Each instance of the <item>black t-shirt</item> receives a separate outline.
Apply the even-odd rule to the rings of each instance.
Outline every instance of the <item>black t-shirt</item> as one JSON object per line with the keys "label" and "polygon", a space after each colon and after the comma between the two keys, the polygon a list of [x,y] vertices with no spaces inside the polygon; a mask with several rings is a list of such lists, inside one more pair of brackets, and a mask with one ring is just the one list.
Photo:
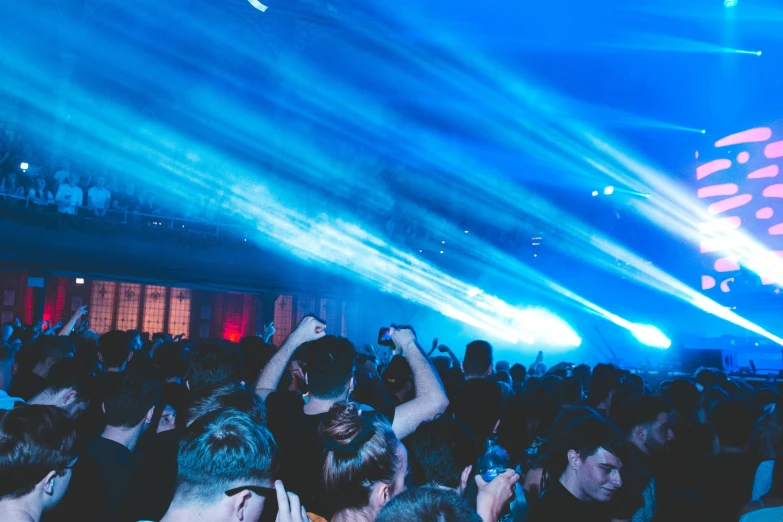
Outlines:
{"label": "black t-shirt", "polygon": [[609,513],[607,503],[595,502],[583,502],[572,495],[558,480],[553,483],[541,496],[532,509],[528,522],[610,522],[612,518]]}
{"label": "black t-shirt", "polygon": [[183,431],[179,429],[173,429],[154,436],[141,448],[137,457],[128,497],[132,516],[132,520],[161,520],[174,497],[178,470],[177,459],[178,444]]}
{"label": "black t-shirt", "polygon": [[[305,401],[295,392],[279,392],[270,394],[266,401],[268,412],[268,426],[280,449],[282,462],[280,478],[288,491],[296,493],[307,510],[328,519],[333,515],[333,509],[325,495],[322,477],[325,455],[318,431],[319,425],[328,414],[308,415],[304,413]],[[382,415],[393,423],[394,409],[390,407],[366,413],[370,415]]]}
{"label": "black t-shirt", "polygon": [[735,522],[738,517],[738,512],[743,505],[750,501],[754,477],[758,462],[751,453],[727,453],[716,455],[705,460],[699,471],[701,478],[697,483],[700,501],[713,522]]}
{"label": "black t-shirt", "polygon": [[636,511],[643,507],[645,503],[643,495],[653,478],[650,468],[649,457],[636,447],[632,445],[628,457],[623,459],[623,464],[621,472],[622,486],[613,496],[609,504],[609,508],[616,519],[630,520]]}
{"label": "black t-shirt", "polygon": [[27,401],[45,389],[45,379],[39,375],[32,371],[27,371],[14,376],[10,389],[9,395],[21,398]]}

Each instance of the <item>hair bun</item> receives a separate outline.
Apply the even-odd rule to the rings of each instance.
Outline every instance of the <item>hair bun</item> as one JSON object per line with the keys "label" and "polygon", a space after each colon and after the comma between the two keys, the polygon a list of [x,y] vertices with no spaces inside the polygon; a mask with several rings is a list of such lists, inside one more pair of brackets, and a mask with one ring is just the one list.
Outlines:
{"label": "hair bun", "polygon": [[344,402],[334,403],[330,409],[327,416],[321,424],[319,430],[324,446],[330,451],[341,451],[351,453],[357,452],[363,444],[367,442],[375,434],[375,428],[372,422],[365,419],[355,404]]}

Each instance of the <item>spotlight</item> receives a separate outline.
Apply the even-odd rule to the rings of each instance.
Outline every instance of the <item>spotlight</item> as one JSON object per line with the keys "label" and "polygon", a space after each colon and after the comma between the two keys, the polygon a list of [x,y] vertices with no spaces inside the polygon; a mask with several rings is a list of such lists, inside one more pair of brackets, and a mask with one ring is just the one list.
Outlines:
{"label": "spotlight", "polygon": [[757,56],[761,56],[762,55],[762,51],[758,51],[756,54]]}
{"label": "spotlight", "polygon": [[730,8],[735,7],[738,3],[739,0],[724,0],[724,6],[728,8]]}
{"label": "spotlight", "polygon": [[75,283],[78,285],[84,285],[85,283],[85,282],[84,278],[76,278]]}
{"label": "spotlight", "polygon": [[611,195],[613,194],[615,189],[614,188],[613,186],[608,186],[603,191],[605,195]]}
{"label": "spotlight", "polygon": [[670,339],[657,328],[651,325],[639,324],[633,324],[629,329],[634,337],[641,343],[647,346],[662,349],[669,349],[672,343]]}
{"label": "spotlight", "polygon": [[706,130],[701,130],[702,135],[703,134],[706,134]]}
{"label": "spotlight", "polygon": [[29,167],[28,163],[21,163],[20,167],[22,169],[20,170],[26,171]]}
{"label": "spotlight", "polygon": [[599,195],[599,192],[597,190],[592,192],[592,196],[595,197]]}
{"label": "spotlight", "polygon": [[464,231],[465,234],[469,234],[469,231],[467,230]]}

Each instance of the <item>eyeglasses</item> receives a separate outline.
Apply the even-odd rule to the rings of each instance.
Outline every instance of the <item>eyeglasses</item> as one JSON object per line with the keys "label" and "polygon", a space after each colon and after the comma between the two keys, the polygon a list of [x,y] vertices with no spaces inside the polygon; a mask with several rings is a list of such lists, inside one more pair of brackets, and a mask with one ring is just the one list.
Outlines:
{"label": "eyeglasses", "polygon": [[228,496],[233,496],[240,492],[245,490],[250,491],[256,494],[267,498],[271,497],[276,498],[276,490],[272,488],[260,486],[255,486],[249,485],[230,489],[224,493]]}

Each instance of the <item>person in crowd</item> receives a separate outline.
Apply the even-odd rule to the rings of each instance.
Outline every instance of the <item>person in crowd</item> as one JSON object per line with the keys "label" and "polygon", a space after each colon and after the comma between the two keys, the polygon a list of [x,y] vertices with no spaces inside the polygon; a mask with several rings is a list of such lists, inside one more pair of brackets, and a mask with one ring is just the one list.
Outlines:
{"label": "person in crowd", "polygon": [[96,393],[97,385],[94,375],[81,364],[73,359],[65,359],[55,364],[50,370],[44,383],[43,390],[26,402],[32,405],[47,405],[56,406],[63,409],[74,419],[86,411]]}
{"label": "person in crowd", "polygon": [[18,197],[24,197],[24,189],[18,182],[17,177],[15,173],[10,173],[0,181],[0,194],[9,196]]}
{"label": "person in crowd", "polygon": [[530,522],[574,521],[587,522],[608,522],[613,520],[610,510],[610,502],[622,485],[621,470],[623,466],[623,458],[627,450],[627,443],[621,432],[614,426],[587,410],[584,417],[570,423],[566,423],[567,431],[561,435],[562,439],[549,448],[550,453],[548,473],[552,480],[539,499],[531,508]]}
{"label": "person in crowd", "polygon": [[158,371],[150,365],[138,365],[128,371],[119,387],[105,397],[103,405],[106,426],[101,435],[94,437],[89,441],[74,470],[72,486],[63,503],[62,509],[58,514],[60,520],[103,521],[128,521],[131,512],[128,495],[134,470],[134,452],[141,437],[153,424],[154,412],[160,401],[162,386],[162,380]]}
{"label": "person in crowd", "polygon": [[54,197],[52,193],[46,185],[46,179],[39,177],[34,180],[34,186],[30,188],[27,194],[28,199],[33,205],[44,206],[54,203]]}
{"label": "person in crowd", "polygon": [[[334,403],[350,400],[354,382],[353,377],[355,348],[348,340],[326,335],[324,323],[308,315],[264,368],[256,385],[256,392],[267,400],[269,427],[279,444],[283,457],[282,479],[309,507],[323,514],[331,514],[319,479],[323,461],[321,439],[318,435],[318,427]],[[368,417],[384,416],[389,420],[395,433],[400,439],[410,435],[421,422],[433,419],[447,408],[448,400],[437,374],[419,345],[412,330],[407,328],[392,328],[392,337],[395,344],[407,358],[411,368],[416,393],[414,399],[397,407],[374,411],[370,407],[360,406]],[[301,346],[300,357],[304,360],[310,399],[306,404],[298,394],[287,392],[275,393],[288,362]]]}
{"label": "person in crowd", "polygon": [[467,345],[462,365],[466,380],[488,377],[493,374],[493,349],[492,345],[485,341],[473,341]]}
{"label": "person in crowd", "polygon": [[326,454],[323,470],[326,496],[330,501],[334,513],[333,522],[372,522],[385,505],[405,489],[405,479],[408,467],[407,450],[395,434],[390,423],[385,418],[363,415],[354,404],[342,402],[333,404],[319,428]]}
{"label": "person in crowd", "polygon": [[186,374],[186,386],[193,400],[209,394],[215,389],[224,385],[241,383],[242,373],[242,358],[238,346],[209,341],[198,344],[192,349],[188,358],[188,368]]}
{"label": "person in crowd", "polygon": [[71,162],[67,160],[63,160],[59,168],[54,175],[55,189],[57,189],[67,181],[71,174]]}
{"label": "person in crowd", "polygon": [[621,385],[620,379],[611,373],[604,374],[592,375],[590,390],[585,404],[607,417],[610,413],[611,406],[615,395],[620,389]]}
{"label": "person in crowd", "polygon": [[67,182],[60,185],[55,196],[55,200],[58,205],[58,212],[62,214],[75,215],[78,213],[78,208],[83,205],[83,190],[78,186],[79,178],[79,174],[71,173],[68,178]]}
{"label": "person in crowd", "polygon": [[382,378],[385,388],[395,405],[403,404],[411,400],[415,393],[412,370],[406,358],[401,356],[394,356],[383,374]]}
{"label": "person in crowd", "polygon": [[753,481],[758,462],[749,449],[750,436],[752,428],[757,416],[751,406],[741,399],[728,399],[715,405],[710,415],[715,434],[715,454],[707,459],[698,470],[699,479],[695,481],[697,495],[708,510],[711,520],[716,522],[725,521],[735,521],[740,508],[751,499]]}
{"label": "person in crowd", "polygon": [[32,368],[21,370],[15,377],[10,391],[12,395],[18,396],[25,400],[29,400],[44,389],[46,379],[54,365],[60,361],[74,358],[76,350],[75,346],[67,337],[57,336],[40,336],[29,349]]}
{"label": "person in crowd", "polygon": [[0,410],[8,410],[13,408],[18,403],[24,403],[23,399],[8,395],[11,388],[15,361],[15,351],[9,344],[3,344],[0,350]]}
{"label": "person in crowd", "polygon": [[0,327],[0,341],[5,344],[9,342],[14,333],[14,327],[13,323],[9,322],[4,322]]}
{"label": "person in crowd", "polygon": [[644,395],[638,395],[629,399],[614,409],[613,420],[631,444],[628,457],[624,462],[622,474],[623,486],[613,500],[612,512],[619,519],[637,522],[649,522],[656,513],[655,468],[661,463],[655,459],[666,452],[669,444],[674,438],[670,418],[671,406],[663,398]]}
{"label": "person in crowd", "polygon": [[93,211],[96,217],[104,217],[111,204],[111,193],[106,187],[106,181],[104,176],[98,176],[95,181],[95,185],[89,188],[88,193],[88,208]]}
{"label": "person in crowd", "polygon": [[778,464],[783,461],[783,457],[778,457],[774,463],[772,474],[772,482],[770,488],[756,500],[754,500],[741,508],[739,522],[777,522],[783,519],[783,464]]}
{"label": "person in crowd", "polygon": [[247,414],[231,408],[226,408],[204,415],[188,427],[179,448],[177,459],[178,468],[176,491],[171,505],[161,522],[212,522],[255,521],[260,519],[265,510],[278,509],[277,520],[281,522],[309,522],[304,508],[296,496],[285,491],[282,483],[274,480],[279,465],[276,443],[269,431]]}
{"label": "person in crowd", "polygon": [[117,210],[133,214],[132,213],[138,212],[141,205],[140,199],[136,193],[135,184],[136,183],[130,182],[125,183],[125,190],[116,194],[112,201],[112,207]]}
{"label": "person in crowd", "polygon": [[467,381],[457,393],[451,406],[455,418],[462,421],[475,438],[481,448],[488,438],[497,432],[502,414],[502,393],[497,383],[487,379],[473,379]]}
{"label": "person in crowd", "polygon": [[0,413],[0,502],[0,520],[11,522],[37,522],[60,502],[69,487],[73,467],[77,457],[76,446],[76,434],[72,422],[63,410],[50,406],[25,406]]}
{"label": "person in crowd", "polygon": [[381,510],[374,522],[395,522],[406,521],[435,522],[483,522],[478,514],[469,506],[467,502],[454,492],[449,490],[432,486],[427,486],[411,491],[407,491],[397,496]]}
{"label": "person in crowd", "polygon": [[461,421],[445,418],[441,418],[421,424],[413,434],[405,440],[406,446],[409,450],[409,458],[411,482],[417,486],[433,485],[453,489],[462,495],[469,485],[475,464],[480,456],[480,451],[472,434]]}

